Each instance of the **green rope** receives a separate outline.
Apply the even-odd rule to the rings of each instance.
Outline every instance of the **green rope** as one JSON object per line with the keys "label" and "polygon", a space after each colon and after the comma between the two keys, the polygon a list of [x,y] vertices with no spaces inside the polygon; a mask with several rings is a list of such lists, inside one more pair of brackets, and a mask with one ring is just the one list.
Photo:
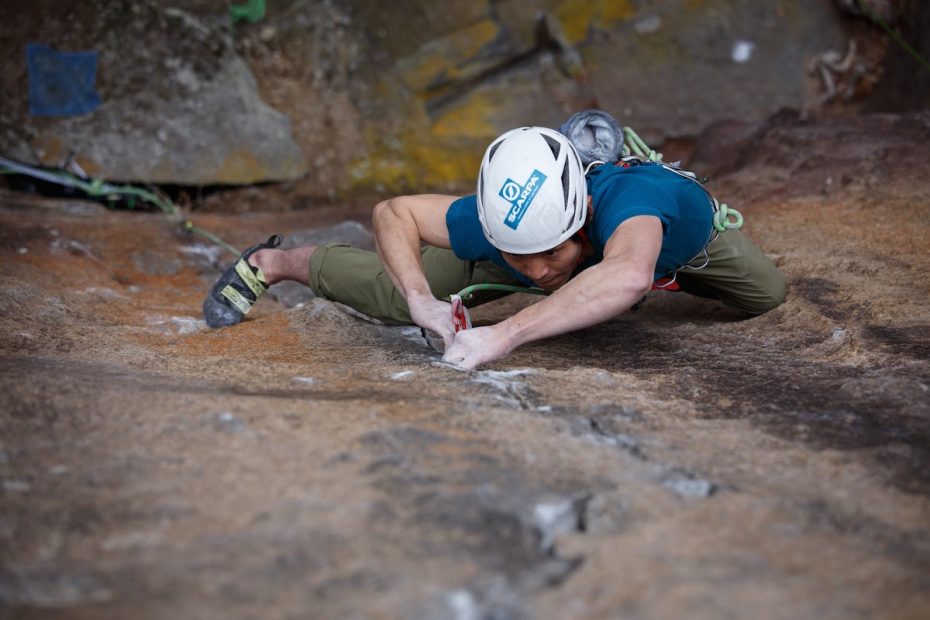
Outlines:
{"label": "green rope", "polygon": [[[719,233],[729,229],[738,229],[742,227],[743,223],[743,217],[740,212],[735,209],[729,208],[725,203],[719,203],[715,197],[713,200],[716,207],[713,219],[713,226]],[[734,218],[731,221],[730,217]]]}
{"label": "green rope", "polygon": [[229,8],[231,16],[234,22],[243,21],[250,23],[254,23],[264,18],[266,10],[266,4],[265,0],[248,0],[245,4],[239,5],[231,5]]}
{"label": "green rope", "polygon": [[471,300],[476,292],[481,291],[501,291],[511,293],[523,293],[541,295],[549,295],[551,292],[535,287],[527,287],[514,285],[486,283],[467,286],[460,291],[459,290],[458,295],[464,303]]}
{"label": "green rope", "polygon": [[877,24],[889,34],[897,43],[920,63],[924,69],[930,71],[930,64],[910,45],[903,38],[897,30],[893,28],[870,10],[866,3],[859,3],[858,5],[865,13],[867,17]]}
{"label": "green rope", "polygon": [[241,254],[237,249],[214,234],[195,226],[192,221],[184,217],[178,208],[173,202],[145,189],[129,185],[115,185],[98,178],[86,181],[68,173],[41,169],[0,157],[0,172],[7,174],[23,174],[46,181],[78,189],[90,196],[114,200],[120,197],[128,197],[133,209],[136,197],[156,206],[173,222],[187,232],[201,236],[218,245],[237,257]]}
{"label": "green rope", "polygon": [[653,150],[638,136],[634,130],[628,127],[623,127],[625,142],[622,148],[622,154],[625,156],[635,155],[648,161],[661,162],[663,158],[662,154]]}
{"label": "green rope", "polygon": [[183,224],[184,229],[190,233],[199,235],[207,239],[217,245],[223,248],[237,258],[241,253],[240,251],[213,233],[201,228],[195,226],[192,221],[186,220]]}

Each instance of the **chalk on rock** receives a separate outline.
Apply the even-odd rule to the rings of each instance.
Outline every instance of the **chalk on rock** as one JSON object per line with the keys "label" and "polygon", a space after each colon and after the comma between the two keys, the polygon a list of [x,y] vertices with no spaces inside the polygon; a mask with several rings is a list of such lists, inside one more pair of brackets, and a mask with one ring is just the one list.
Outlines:
{"label": "chalk on rock", "polygon": [[705,479],[695,478],[680,474],[677,474],[664,480],[663,485],[680,496],[688,498],[703,498],[708,497],[716,492],[717,486],[713,483]]}

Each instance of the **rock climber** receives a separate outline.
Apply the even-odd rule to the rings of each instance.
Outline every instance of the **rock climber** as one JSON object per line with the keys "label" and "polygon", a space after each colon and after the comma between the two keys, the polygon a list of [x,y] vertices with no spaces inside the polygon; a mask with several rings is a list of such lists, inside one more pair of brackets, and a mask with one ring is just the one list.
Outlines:
{"label": "rock climber", "polygon": [[[308,284],[317,296],[343,303],[389,324],[414,324],[440,335],[445,343],[443,361],[468,369],[502,358],[523,344],[605,322],[631,308],[658,282],[671,283],[687,293],[716,299],[749,315],[759,315],[784,302],[785,282],[773,263],[738,230],[713,225],[718,204],[702,185],[668,165],[647,161],[620,162],[594,160],[586,164],[566,133],[542,127],[521,127],[504,133],[489,144],[480,166],[476,194],[463,197],[433,194],[395,197],[377,204],[372,215],[377,254],[338,243],[280,250],[280,234],[250,249],[217,280],[204,303],[204,315],[211,328],[236,324],[270,285],[286,279]],[[541,287],[552,294],[496,324],[455,332],[450,304],[444,299],[476,282]],[[587,126],[592,150],[576,139],[587,161],[593,157],[604,129]],[[501,294],[477,295],[470,305],[487,302]]]}

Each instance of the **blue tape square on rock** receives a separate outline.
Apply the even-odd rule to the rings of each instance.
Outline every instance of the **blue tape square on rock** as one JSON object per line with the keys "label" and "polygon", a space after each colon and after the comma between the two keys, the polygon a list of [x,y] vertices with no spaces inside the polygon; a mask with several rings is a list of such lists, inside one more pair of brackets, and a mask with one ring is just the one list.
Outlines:
{"label": "blue tape square on rock", "polygon": [[27,46],[27,62],[29,81],[29,115],[34,116],[72,116],[86,114],[96,109],[102,103],[95,89],[97,63],[97,52],[92,51],[78,52],[59,52],[46,45],[30,42]]}

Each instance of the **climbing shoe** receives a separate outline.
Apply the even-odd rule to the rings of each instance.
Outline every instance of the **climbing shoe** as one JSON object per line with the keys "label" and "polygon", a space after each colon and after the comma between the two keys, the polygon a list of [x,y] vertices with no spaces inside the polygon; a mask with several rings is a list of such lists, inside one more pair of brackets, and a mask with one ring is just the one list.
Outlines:
{"label": "climbing shoe", "polygon": [[278,247],[283,240],[283,235],[277,234],[270,237],[267,242],[254,246],[243,252],[237,261],[226,268],[222,275],[216,280],[203,304],[203,311],[206,322],[211,328],[223,327],[238,324],[267,289],[268,284],[262,271],[248,263],[248,258],[258,250]]}

